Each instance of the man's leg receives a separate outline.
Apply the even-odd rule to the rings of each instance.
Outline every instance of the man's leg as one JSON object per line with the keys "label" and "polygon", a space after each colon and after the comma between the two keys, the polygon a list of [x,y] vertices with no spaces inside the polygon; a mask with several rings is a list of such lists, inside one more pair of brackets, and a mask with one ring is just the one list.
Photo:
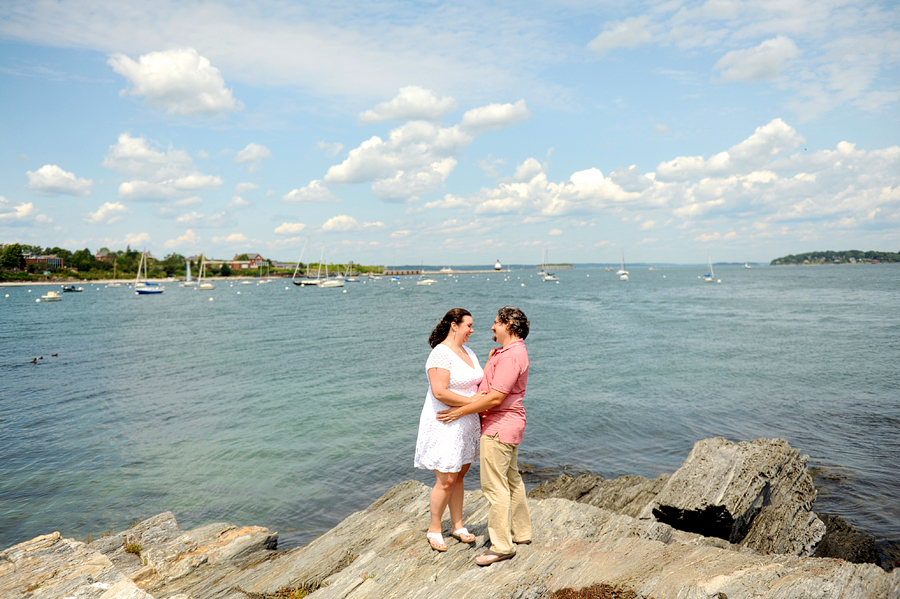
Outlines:
{"label": "man's leg", "polygon": [[527,542],[532,539],[532,530],[525,486],[517,467],[517,461],[518,445],[513,445],[510,462],[507,474],[510,496],[511,520],[510,527],[512,540],[518,543]]}
{"label": "man's leg", "polygon": [[500,442],[496,437],[482,435],[480,440],[481,460],[481,485],[482,491],[490,505],[488,525],[488,530],[492,545],[491,550],[497,553],[506,554],[515,553],[510,530],[509,512],[510,508],[510,490],[507,475],[509,469],[510,459],[514,446]]}

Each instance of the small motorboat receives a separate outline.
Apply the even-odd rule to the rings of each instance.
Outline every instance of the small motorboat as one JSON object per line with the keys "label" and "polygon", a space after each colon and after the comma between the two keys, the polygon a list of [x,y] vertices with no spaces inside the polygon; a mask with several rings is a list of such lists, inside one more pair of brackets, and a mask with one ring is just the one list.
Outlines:
{"label": "small motorboat", "polygon": [[62,288],[63,292],[81,292],[84,290],[83,287],[76,287],[73,285],[63,285]]}
{"label": "small motorboat", "polygon": [[49,291],[44,295],[40,298],[45,302],[60,301],[62,300],[62,296],[58,292],[54,291]]}

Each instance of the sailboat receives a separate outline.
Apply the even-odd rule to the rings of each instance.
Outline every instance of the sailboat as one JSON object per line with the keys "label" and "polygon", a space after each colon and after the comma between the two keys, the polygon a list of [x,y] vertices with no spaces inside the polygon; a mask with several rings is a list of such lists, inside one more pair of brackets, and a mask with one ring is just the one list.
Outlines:
{"label": "sailboat", "polygon": [[[544,258],[542,258],[542,267],[541,272],[545,273],[541,277],[543,281],[550,282],[558,282],[559,280],[558,276],[551,272],[547,272],[544,270],[545,266],[544,262]],[[547,252],[545,249],[543,253],[545,258]]]}
{"label": "sailboat", "polygon": [[624,249],[622,249],[621,260],[621,268],[616,273],[619,277],[619,279],[623,281],[627,281],[629,273],[625,268],[624,263]]}
{"label": "sailboat", "polygon": [[[147,265],[148,261],[145,250],[141,255],[134,284],[134,289],[135,293],[140,295],[153,294],[159,294],[163,293],[165,288],[158,283],[151,283],[147,281]],[[142,270],[143,268],[143,281],[141,278]]]}
{"label": "sailboat", "polygon": [[190,266],[191,262],[189,259],[186,264],[186,274],[184,282],[180,285],[183,287],[187,287],[196,286],[197,282],[192,279],[191,275]]}
{"label": "sailboat", "polygon": [[715,276],[713,268],[709,254],[708,255],[708,267],[709,271],[707,274],[700,277],[703,282],[707,283],[711,283],[716,282]]}
{"label": "sailboat", "polygon": [[321,280],[319,276],[320,274],[323,261],[324,263],[325,253],[324,254],[325,248],[323,244],[322,254],[319,265],[319,268],[317,272],[316,285],[321,288],[329,288],[344,287],[344,281],[339,278],[329,279],[328,268],[327,263],[325,263],[325,278]]}
{"label": "sailboat", "polygon": [[114,273],[113,282],[107,284],[107,288],[118,288],[123,287],[123,284],[117,281],[117,257],[114,261]]}
{"label": "sailboat", "polygon": [[210,290],[215,288],[214,284],[207,282],[203,283],[203,276],[205,269],[205,257],[201,259],[201,264],[197,282],[197,289]]}
{"label": "sailboat", "polygon": [[309,249],[309,237],[308,237],[296,265],[291,281],[295,286],[309,286],[316,285],[316,281],[309,278],[308,273],[308,269],[309,265],[307,263],[307,270],[306,277],[298,282],[297,278],[300,267],[305,252],[307,255],[307,260],[309,260],[308,247]]}
{"label": "sailboat", "polygon": [[545,270],[545,266],[546,250],[542,248],[542,257],[541,266],[537,273],[536,272],[537,276],[538,276],[542,278],[547,274]]}

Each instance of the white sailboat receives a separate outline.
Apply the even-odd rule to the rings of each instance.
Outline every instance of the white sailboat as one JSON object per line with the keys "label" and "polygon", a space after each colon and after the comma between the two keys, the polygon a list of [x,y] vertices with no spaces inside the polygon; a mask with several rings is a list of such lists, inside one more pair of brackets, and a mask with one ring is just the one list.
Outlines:
{"label": "white sailboat", "polygon": [[545,271],[545,261],[547,253],[545,249],[542,254],[542,267],[539,273],[543,281],[550,282],[558,282],[559,278],[554,273]]}
{"label": "white sailboat", "polygon": [[546,249],[542,249],[542,257],[541,266],[537,273],[536,273],[538,277],[543,277],[547,274],[545,270]]}
{"label": "white sailboat", "polygon": [[197,289],[207,290],[211,290],[215,288],[214,284],[207,282],[203,282],[203,275],[205,271],[205,257],[201,259],[201,264],[197,282]]}
{"label": "white sailboat", "polygon": [[625,268],[624,261],[624,249],[622,249],[621,260],[621,268],[616,273],[619,277],[619,279],[623,281],[627,281],[629,273]]}
{"label": "white sailboat", "polygon": [[700,277],[703,282],[707,283],[711,283],[716,282],[715,276],[713,268],[709,254],[708,255],[708,267],[709,271],[707,274]]}
{"label": "white sailboat", "polygon": [[197,282],[193,280],[191,274],[190,265],[191,261],[189,259],[186,264],[186,274],[185,279],[181,286],[186,287],[196,286]]}
{"label": "white sailboat", "polygon": [[325,263],[325,279],[320,279],[321,270],[325,257],[325,246],[323,245],[321,257],[318,270],[317,272],[316,285],[321,288],[331,288],[344,287],[344,281],[339,278],[333,278],[329,279],[328,268],[327,263]]}
{"label": "white sailboat", "polygon": [[[140,295],[157,294],[163,293],[165,288],[158,283],[152,283],[147,281],[147,264],[148,262],[145,250],[141,255],[134,284],[134,289],[135,293]],[[141,277],[143,269],[143,281]]]}
{"label": "white sailboat", "polygon": [[297,281],[297,278],[303,258],[305,253],[307,256],[307,261],[309,261],[309,255],[308,251],[309,247],[309,237],[308,237],[299,257],[291,281],[296,286],[309,286],[316,285],[316,281],[309,278],[308,273],[309,266],[307,263],[307,270],[305,278]]}

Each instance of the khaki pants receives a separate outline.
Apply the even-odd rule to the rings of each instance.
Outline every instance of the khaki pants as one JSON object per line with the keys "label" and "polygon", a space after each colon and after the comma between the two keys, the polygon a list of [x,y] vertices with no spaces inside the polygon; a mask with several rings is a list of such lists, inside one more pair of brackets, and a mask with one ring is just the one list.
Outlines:
{"label": "khaki pants", "polygon": [[532,531],[526,496],[525,486],[517,468],[517,459],[518,445],[500,442],[497,436],[482,435],[480,439],[480,450],[481,454],[480,471],[482,492],[490,504],[488,529],[493,551],[505,554],[516,552],[514,542],[530,541],[532,537]]}

